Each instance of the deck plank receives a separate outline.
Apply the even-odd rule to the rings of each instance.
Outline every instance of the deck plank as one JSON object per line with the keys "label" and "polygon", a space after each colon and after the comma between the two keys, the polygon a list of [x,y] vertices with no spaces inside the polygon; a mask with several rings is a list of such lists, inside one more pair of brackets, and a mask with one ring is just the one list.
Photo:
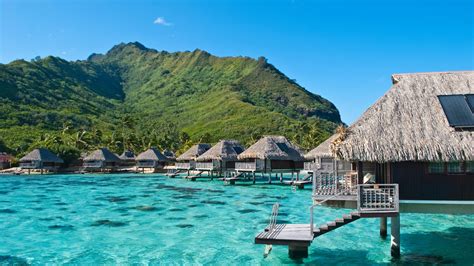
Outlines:
{"label": "deck plank", "polygon": [[298,242],[303,243],[310,244],[313,239],[313,235],[309,233],[310,229],[310,224],[277,224],[272,231],[264,231],[258,234],[255,238],[255,242],[258,243],[286,245]]}

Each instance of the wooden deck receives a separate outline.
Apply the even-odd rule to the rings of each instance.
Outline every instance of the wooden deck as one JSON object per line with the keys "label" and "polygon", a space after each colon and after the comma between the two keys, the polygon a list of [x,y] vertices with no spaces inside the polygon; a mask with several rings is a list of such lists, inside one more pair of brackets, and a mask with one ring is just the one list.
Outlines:
{"label": "wooden deck", "polygon": [[292,245],[296,244],[305,246],[309,246],[313,240],[313,236],[310,232],[310,224],[276,224],[274,230],[267,230],[267,229],[260,233],[255,237],[255,243],[258,244],[288,245]]}

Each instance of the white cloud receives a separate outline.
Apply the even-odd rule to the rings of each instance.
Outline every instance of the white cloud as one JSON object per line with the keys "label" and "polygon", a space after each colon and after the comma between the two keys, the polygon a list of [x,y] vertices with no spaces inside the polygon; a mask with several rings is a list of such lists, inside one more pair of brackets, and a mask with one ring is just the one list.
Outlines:
{"label": "white cloud", "polygon": [[170,26],[173,24],[169,22],[167,21],[166,21],[164,17],[157,17],[159,18],[155,19],[154,24],[156,24],[166,26]]}

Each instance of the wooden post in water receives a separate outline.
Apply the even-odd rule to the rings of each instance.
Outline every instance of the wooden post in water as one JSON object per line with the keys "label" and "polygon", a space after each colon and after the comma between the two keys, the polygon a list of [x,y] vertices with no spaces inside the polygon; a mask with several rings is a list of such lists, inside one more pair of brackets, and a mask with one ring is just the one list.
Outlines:
{"label": "wooden post in water", "polygon": [[291,244],[288,247],[289,257],[292,259],[298,259],[307,258],[308,256],[308,246],[305,245]]}
{"label": "wooden post in water", "polygon": [[256,183],[256,179],[255,172],[252,172],[253,182],[254,185]]}
{"label": "wooden post in water", "polygon": [[380,220],[380,234],[381,238],[385,239],[387,236],[387,217],[381,217]]}
{"label": "wooden post in water", "polygon": [[399,213],[396,217],[391,217],[391,256],[395,258],[399,258],[400,256],[400,216]]}
{"label": "wooden post in water", "polygon": [[271,184],[271,178],[272,176],[271,171],[269,174],[268,183]]}

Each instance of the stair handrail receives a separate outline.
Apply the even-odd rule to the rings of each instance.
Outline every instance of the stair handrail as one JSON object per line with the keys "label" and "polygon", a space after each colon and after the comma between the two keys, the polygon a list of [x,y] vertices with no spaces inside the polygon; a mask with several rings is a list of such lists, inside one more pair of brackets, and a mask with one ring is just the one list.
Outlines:
{"label": "stair handrail", "polygon": [[322,200],[323,201],[317,201],[316,204],[314,200],[313,199],[313,203],[310,207],[310,236],[314,236],[314,220],[313,216],[314,212],[314,207],[319,206],[328,201],[339,196],[349,190],[351,189],[349,188],[346,189],[341,191]]}
{"label": "stair handrail", "polygon": [[278,216],[279,208],[279,203],[277,202],[273,205],[272,210],[272,212],[269,219],[269,223],[267,227],[266,231],[270,231],[269,232],[273,231],[276,226],[277,214]]}

